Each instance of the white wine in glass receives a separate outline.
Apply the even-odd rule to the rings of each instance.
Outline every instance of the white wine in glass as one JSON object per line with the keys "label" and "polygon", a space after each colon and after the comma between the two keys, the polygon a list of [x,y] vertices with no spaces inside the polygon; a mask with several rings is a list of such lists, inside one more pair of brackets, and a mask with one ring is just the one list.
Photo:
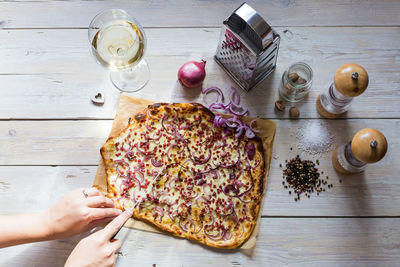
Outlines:
{"label": "white wine in glass", "polygon": [[143,58],[146,46],[146,38],[143,29],[137,21],[131,17],[125,11],[118,9],[112,9],[101,12],[93,19],[89,27],[89,39],[91,43],[92,52],[99,63],[111,70],[111,81],[119,90],[127,92],[134,92],[143,88],[149,80],[149,69],[147,63]]}

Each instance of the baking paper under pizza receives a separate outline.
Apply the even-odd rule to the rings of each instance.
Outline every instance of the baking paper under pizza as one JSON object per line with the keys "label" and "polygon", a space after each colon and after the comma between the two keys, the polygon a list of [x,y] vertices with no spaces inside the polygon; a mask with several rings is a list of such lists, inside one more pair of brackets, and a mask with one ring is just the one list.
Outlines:
{"label": "baking paper under pizza", "polygon": [[150,222],[158,227],[175,235],[197,241],[213,247],[226,248],[236,248],[245,242],[251,234],[256,222],[262,198],[265,166],[262,144],[258,138],[249,139],[244,135],[236,137],[233,128],[214,127],[214,114],[202,105],[189,103],[179,103],[171,104],[157,103],[150,106],[132,117],[128,126],[116,136],[109,138],[100,150],[106,167],[108,196],[122,209],[134,209],[133,217]]}

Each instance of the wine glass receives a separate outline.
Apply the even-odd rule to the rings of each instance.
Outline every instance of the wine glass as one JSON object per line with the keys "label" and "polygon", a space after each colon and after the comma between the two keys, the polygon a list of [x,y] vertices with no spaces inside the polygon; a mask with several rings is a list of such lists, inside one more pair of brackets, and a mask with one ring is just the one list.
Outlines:
{"label": "wine glass", "polygon": [[149,80],[150,74],[149,68],[147,63],[143,58],[146,48],[146,37],[143,28],[136,19],[129,15],[126,11],[119,9],[110,9],[102,12],[95,16],[89,25],[88,36],[92,53],[100,64],[107,68],[111,71],[110,76],[112,82],[117,89],[124,92],[134,92],[143,88]]}

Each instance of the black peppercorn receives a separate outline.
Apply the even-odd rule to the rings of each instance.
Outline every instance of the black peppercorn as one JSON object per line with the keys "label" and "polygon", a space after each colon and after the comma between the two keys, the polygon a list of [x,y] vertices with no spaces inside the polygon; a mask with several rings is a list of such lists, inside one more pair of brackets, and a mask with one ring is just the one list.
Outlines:
{"label": "black peppercorn", "polygon": [[[310,198],[310,193],[316,191],[318,196],[320,191],[321,192],[325,191],[325,188],[322,188],[323,185],[327,185],[327,181],[320,178],[320,174],[316,165],[313,161],[307,160],[302,160],[298,154],[296,157],[289,160],[285,160],[286,164],[286,169],[283,170],[283,177],[287,182],[282,184],[286,190],[288,188],[293,190],[297,197],[294,197],[295,201],[300,201],[300,195],[304,193],[307,198]],[[334,187],[333,185],[329,183],[328,188]],[[317,165],[319,165],[319,160],[316,160]],[[323,174],[323,171],[320,172]],[[291,194],[291,191],[288,192]]]}

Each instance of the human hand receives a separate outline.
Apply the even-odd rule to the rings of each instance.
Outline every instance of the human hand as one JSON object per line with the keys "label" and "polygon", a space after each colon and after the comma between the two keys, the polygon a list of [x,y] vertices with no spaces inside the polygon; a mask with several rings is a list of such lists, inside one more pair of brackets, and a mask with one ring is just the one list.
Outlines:
{"label": "human hand", "polygon": [[112,221],[103,229],[94,233],[80,241],[74,249],[67,260],[65,267],[74,266],[94,266],[98,267],[107,266],[114,266],[118,255],[118,251],[123,244],[118,240],[113,238],[124,224],[132,215],[132,211],[125,211]]}
{"label": "human hand", "polygon": [[102,195],[100,191],[95,188],[85,189],[81,188],[68,193],[64,196],[52,207],[44,213],[44,221],[47,226],[49,238],[63,238],[85,232],[97,226],[103,225],[123,212],[116,208],[112,200]]}

